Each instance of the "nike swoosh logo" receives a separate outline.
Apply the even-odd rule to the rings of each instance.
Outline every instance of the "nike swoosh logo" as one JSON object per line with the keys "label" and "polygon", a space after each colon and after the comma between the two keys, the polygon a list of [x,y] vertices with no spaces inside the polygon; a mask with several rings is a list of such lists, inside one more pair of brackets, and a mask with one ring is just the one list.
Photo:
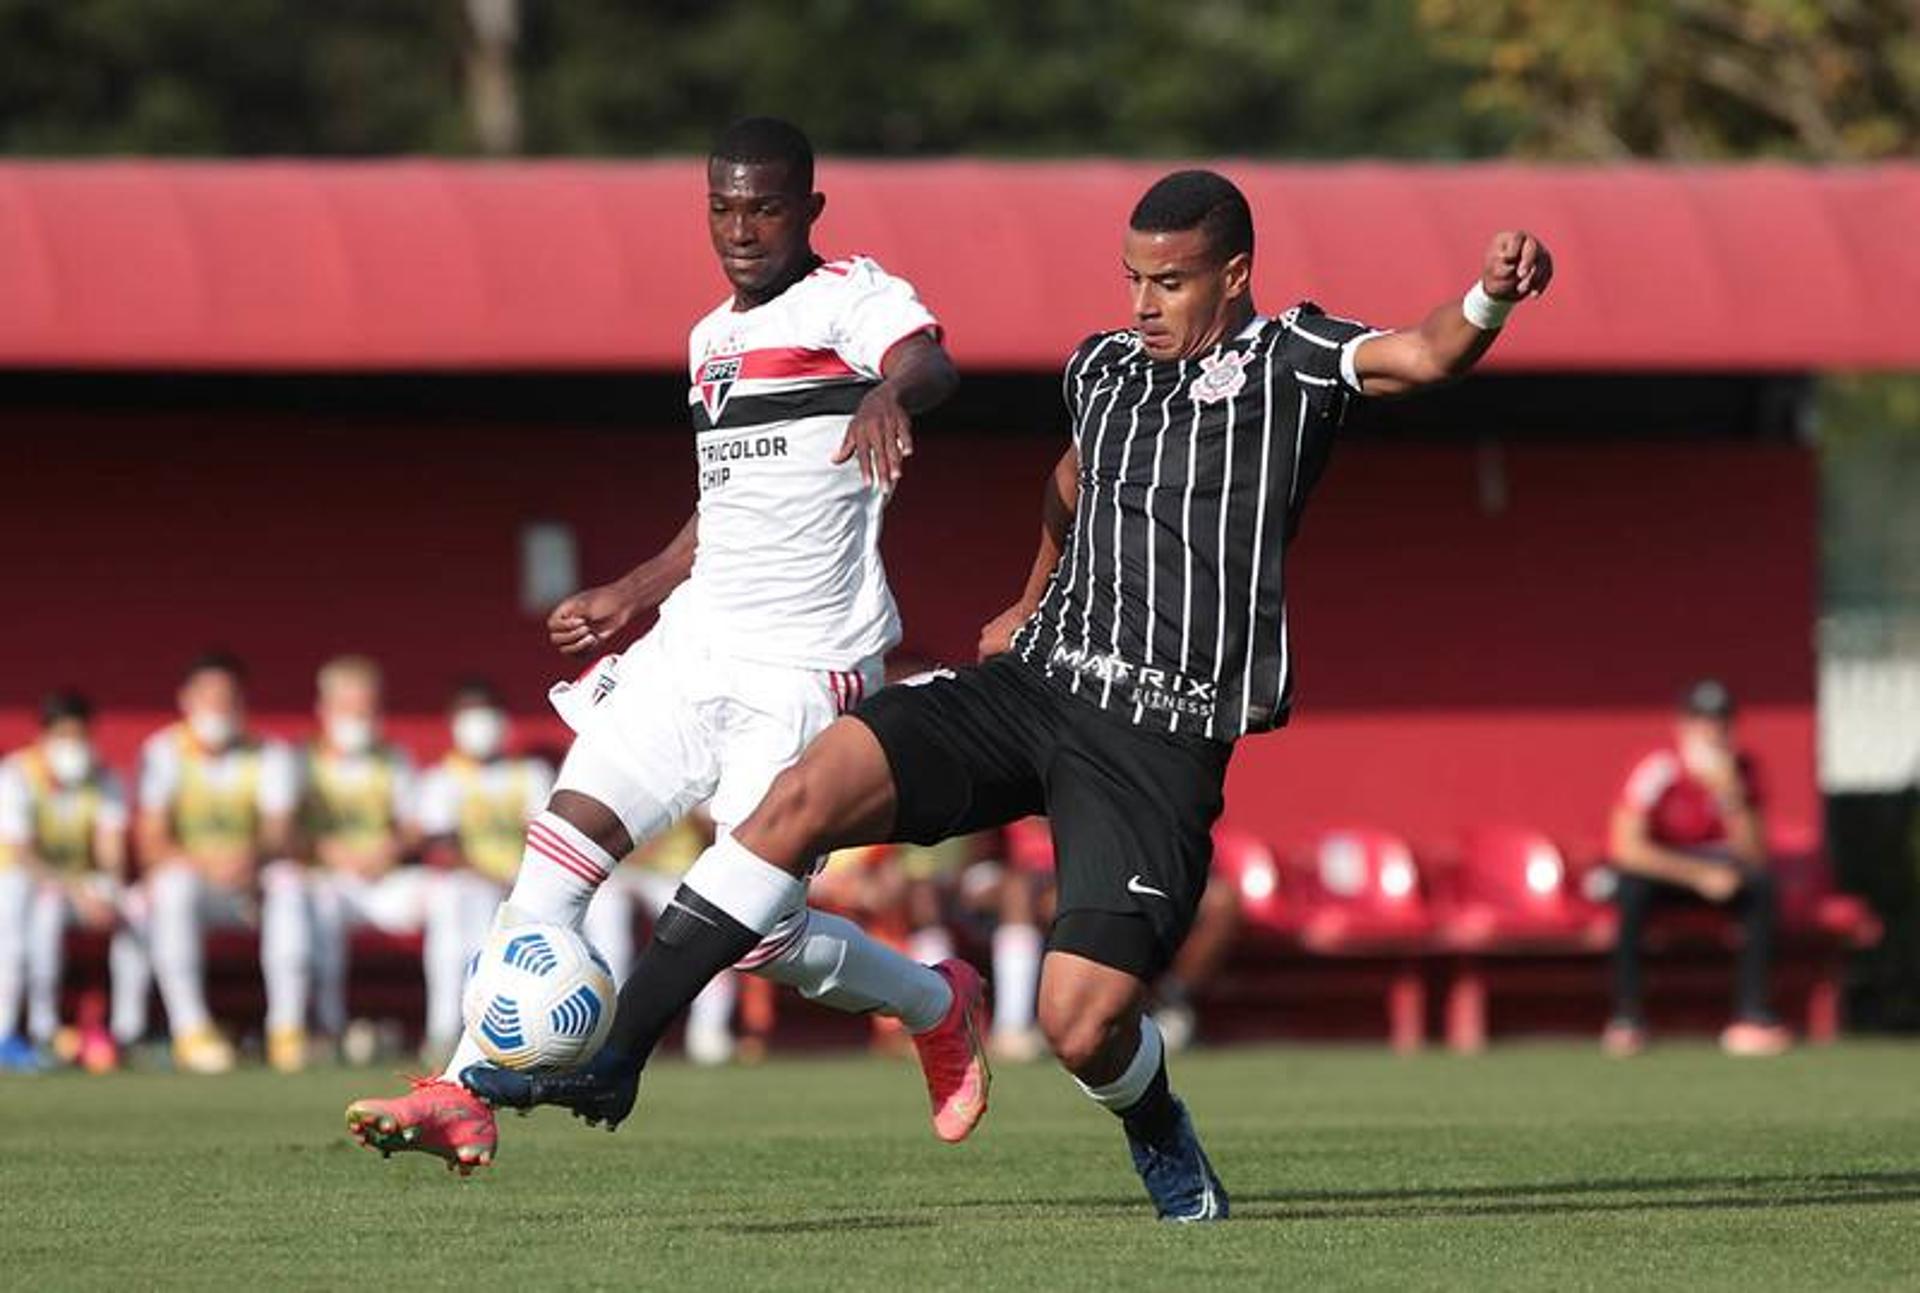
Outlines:
{"label": "nike swoosh logo", "polygon": [[1153,896],[1170,901],[1170,895],[1162,890],[1145,884],[1139,874],[1135,873],[1128,879],[1127,888],[1129,892],[1140,895]]}
{"label": "nike swoosh logo", "polygon": [[676,902],[669,902],[672,908],[713,928],[718,928],[716,922],[706,917],[699,912]]}

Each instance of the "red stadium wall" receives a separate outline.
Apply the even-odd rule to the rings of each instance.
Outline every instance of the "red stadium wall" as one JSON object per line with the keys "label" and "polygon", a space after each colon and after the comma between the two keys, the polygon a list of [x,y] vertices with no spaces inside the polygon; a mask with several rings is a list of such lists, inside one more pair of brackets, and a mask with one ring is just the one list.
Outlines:
{"label": "red stadium wall", "polygon": [[[1813,753],[1814,474],[1810,454],[1793,446],[1631,442],[1488,447],[1362,443],[1344,449],[1311,511],[1292,567],[1301,715],[1289,731],[1246,743],[1235,764],[1228,813],[1241,824],[1281,841],[1315,824],[1365,819],[1436,842],[1471,821],[1504,817],[1536,823],[1575,842],[1597,837],[1608,801],[1631,759],[1664,733],[1668,701],[1689,674],[1720,672],[1748,702],[1747,736],[1767,763],[1777,824],[1798,836],[1818,829]],[[28,737],[34,699],[49,686],[76,682],[103,702],[109,751],[125,761],[142,732],[164,718],[181,663],[216,642],[255,662],[255,710],[283,733],[303,728],[314,665],[333,652],[364,649],[387,663],[398,734],[437,754],[439,704],[457,676],[486,672],[530,715],[561,664],[545,647],[538,620],[517,609],[519,526],[546,518],[574,526],[587,579],[605,578],[669,537],[691,506],[691,465],[681,433],[237,419],[231,413],[17,418],[0,496],[8,553],[0,659],[0,745]],[[978,624],[1007,601],[1031,558],[1040,480],[1058,445],[1042,438],[925,439],[889,521],[887,553],[915,652],[950,659],[970,655]]]}

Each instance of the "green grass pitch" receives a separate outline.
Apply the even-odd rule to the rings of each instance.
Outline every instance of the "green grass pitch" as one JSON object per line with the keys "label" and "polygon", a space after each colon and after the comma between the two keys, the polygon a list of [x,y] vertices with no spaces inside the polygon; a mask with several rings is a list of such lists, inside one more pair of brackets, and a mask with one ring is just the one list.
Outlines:
{"label": "green grass pitch", "polygon": [[1864,1041],[1769,1062],[1728,1060],[1700,1045],[1673,1045],[1632,1063],[1605,1062],[1588,1045],[1516,1046],[1473,1061],[1438,1055],[1404,1060],[1371,1050],[1236,1050],[1181,1057],[1174,1070],[1235,1202],[1230,1224],[1188,1230],[1153,1223],[1115,1126],[1048,1066],[1001,1069],[989,1118],[972,1144],[942,1147],[927,1130],[917,1073],[905,1063],[866,1059],[792,1060],[710,1073],[664,1062],[645,1080],[638,1116],[616,1135],[584,1129],[554,1111],[504,1120],[498,1166],[462,1183],[423,1155],[382,1160],[346,1140],[341,1111],[350,1096],[395,1085],[381,1074],[327,1070],[292,1080],[257,1071],[219,1079],[148,1075],[0,1079],[0,1282],[11,1288],[887,1288],[1261,1288],[1920,1288],[1920,1048]]}

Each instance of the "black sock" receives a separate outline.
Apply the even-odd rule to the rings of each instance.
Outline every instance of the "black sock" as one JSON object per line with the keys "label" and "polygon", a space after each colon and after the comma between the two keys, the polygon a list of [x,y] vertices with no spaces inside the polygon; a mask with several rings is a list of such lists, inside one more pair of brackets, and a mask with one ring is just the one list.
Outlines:
{"label": "black sock", "polygon": [[1127,1108],[1116,1112],[1134,1135],[1156,1146],[1164,1146],[1172,1143],[1178,1126],[1179,1110],[1170,1089],[1164,1057],[1139,1100]]}
{"label": "black sock", "polygon": [[619,992],[617,1009],[605,1047],[613,1053],[630,1057],[637,1066],[643,1066],[669,1027],[714,977],[731,967],[761,941],[761,936],[683,885],[655,923],[652,934]]}

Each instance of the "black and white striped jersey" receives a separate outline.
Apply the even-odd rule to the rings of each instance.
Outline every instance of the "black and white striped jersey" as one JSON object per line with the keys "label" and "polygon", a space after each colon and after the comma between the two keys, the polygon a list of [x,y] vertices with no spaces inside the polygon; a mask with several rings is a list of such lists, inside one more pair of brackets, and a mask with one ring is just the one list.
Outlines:
{"label": "black and white striped jersey", "polygon": [[1053,683],[1150,729],[1227,741],[1285,723],[1293,684],[1283,562],[1309,493],[1326,465],[1334,435],[1358,386],[1352,352],[1373,330],[1303,302],[1276,318],[1257,317],[1238,336],[1191,361],[1149,359],[1132,330],[1097,334],[1081,344],[1065,367],[1064,393],[1079,461],[1079,491],[1068,541],[1037,613],[1014,635],[1013,652]]}

